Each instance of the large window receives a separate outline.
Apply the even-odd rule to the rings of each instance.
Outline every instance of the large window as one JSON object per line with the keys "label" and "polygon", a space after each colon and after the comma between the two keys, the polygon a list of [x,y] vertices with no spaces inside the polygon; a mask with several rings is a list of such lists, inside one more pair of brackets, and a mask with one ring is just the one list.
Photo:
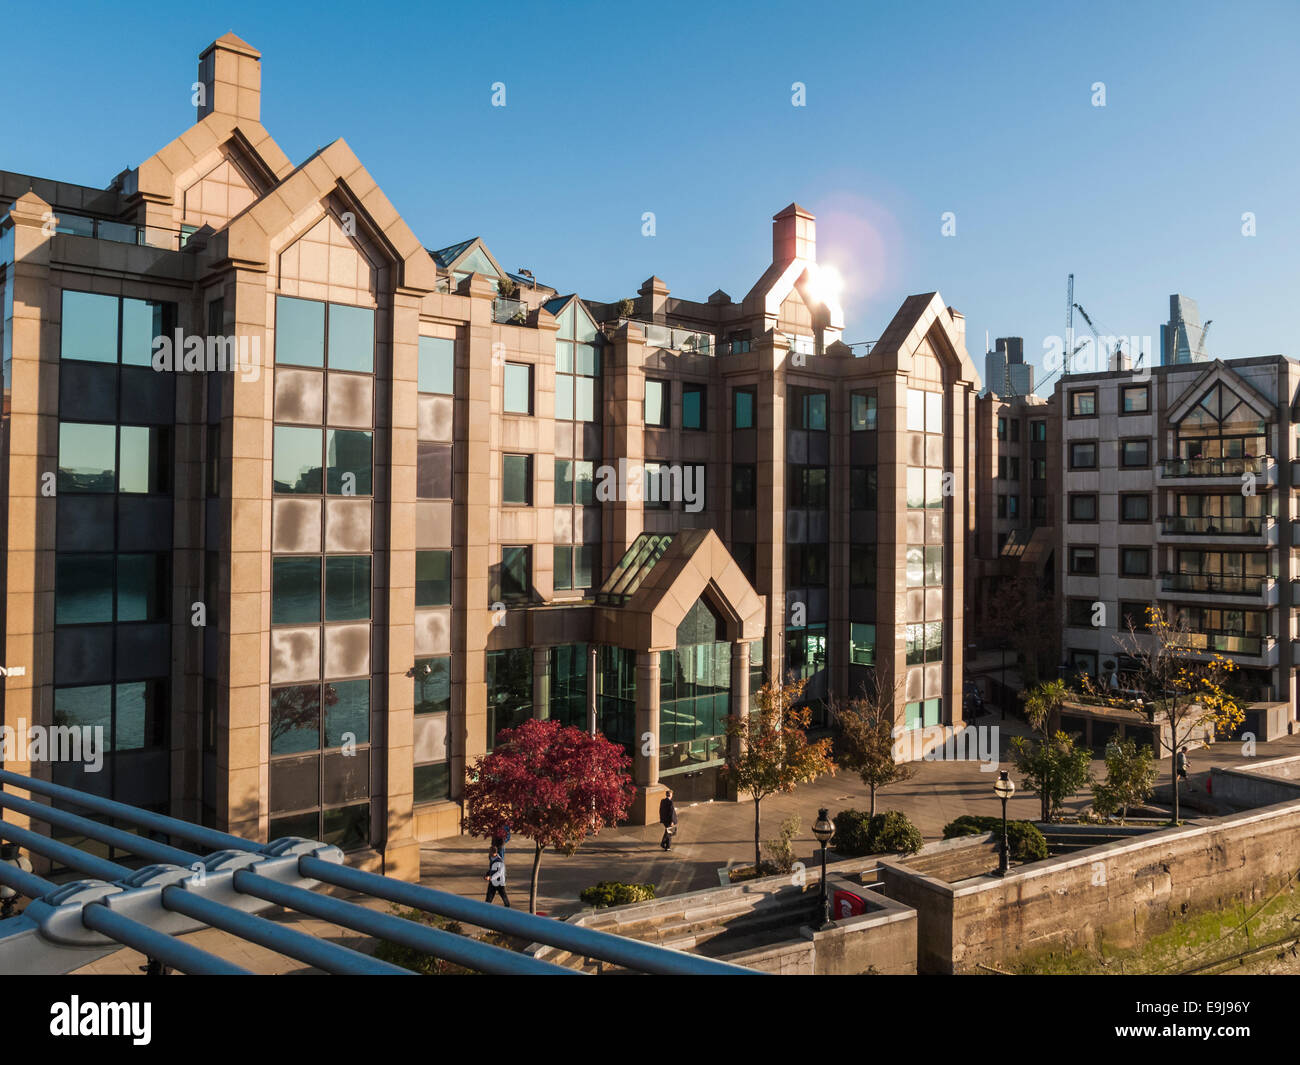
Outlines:
{"label": "large window", "polygon": [[703,430],[707,428],[707,387],[700,384],[684,383],[682,387],[682,429],[687,430]]}
{"label": "large window", "polygon": [[532,716],[533,681],[531,648],[518,648],[488,652],[486,657],[487,675],[487,733],[489,750],[495,747],[498,734],[505,729],[515,727]]}
{"label": "large window", "polygon": [[721,762],[725,756],[725,721],[730,711],[731,673],[731,646],[725,639],[725,631],[720,619],[703,600],[698,600],[679,627],[676,649],[660,654],[660,773],[669,775]]}
{"label": "large window", "polygon": [[590,461],[576,460],[555,460],[554,501],[556,505],[595,505],[594,463]]}
{"label": "large window", "polygon": [[941,661],[943,657],[943,622],[924,622],[907,625],[905,633],[905,652],[907,665],[921,665]]}
{"label": "large window", "polygon": [[374,372],[375,310],[283,296],[278,296],[276,304],[275,357],[277,363],[367,373]]}
{"label": "large window", "polygon": [[64,290],[62,294],[62,320],[60,334],[60,359],[120,364],[124,366],[148,367],[152,365],[155,339],[161,337],[171,340],[175,321],[175,304]]}
{"label": "large window", "polygon": [[793,544],[788,546],[788,566],[787,585],[792,588],[815,587],[825,587],[829,582],[829,545],[824,543],[812,543],[810,544]]}
{"label": "large window", "polygon": [[532,455],[504,454],[502,458],[503,467],[502,480],[502,502],[506,505],[531,506],[533,501],[533,478],[532,473],[533,459]]}
{"label": "large window", "polygon": [[943,399],[942,393],[908,388],[907,393],[907,430],[939,434],[943,433],[943,423],[942,419]]}
{"label": "large window", "polygon": [[906,548],[905,574],[907,587],[937,587],[943,584],[943,545],[917,546],[913,545]]}
{"label": "large window", "polygon": [[165,553],[86,553],[58,552],[56,556],[55,592],[55,624],[59,626],[127,622],[162,621],[168,617],[169,575],[169,555]]}
{"label": "large window", "polygon": [[556,346],[555,415],[557,419],[591,422],[598,421],[598,395],[597,382],[600,372],[600,335],[594,322],[579,302],[573,299],[559,314]]}
{"label": "large window", "polygon": [[325,429],[277,425],[274,429],[273,470],[273,492],[280,494],[319,494],[369,496],[372,492],[372,431]]}
{"label": "large window", "polygon": [[370,680],[358,679],[278,687],[271,689],[270,722],[270,839],[293,835],[319,839],[350,851],[369,845],[370,743]]}
{"label": "large window", "polygon": [[850,417],[850,427],[852,431],[874,431],[877,427],[877,393],[872,392],[856,392],[851,394]]}
{"label": "large window", "polygon": [[756,423],[756,388],[738,388],[733,391],[733,429],[745,429],[754,428]]}
{"label": "large window", "polygon": [[876,576],[877,556],[875,544],[851,543],[850,548],[850,586],[856,588],[876,588]]}
{"label": "large window", "polygon": [[[1185,460],[1255,459],[1268,454],[1268,425],[1253,409],[1224,384],[1214,384],[1208,390],[1178,425],[1179,457]],[[1244,472],[1253,467],[1246,464],[1224,472]]]}
{"label": "large window", "polygon": [[923,508],[935,509],[943,507],[943,470],[936,468],[908,467],[907,472],[906,506],[910,508]]}
{"label": "large window", "polygon": [[427,607],[446,606],[451,604],[451,550],[429,550],[416,552],[415,599],[415,607]]}
{"label": "large window", "polygon": [[827,426],[827,393],[823,391],[804,389],[793,389],[795,408],[795,427],[807,430],[825,430]]}
{"label": "large window", "polygon": [[850,504],[852,509],[861,509],[876,510],[878,502],[877,466],[854,467],[850,468]]}
{"label": "large window", "polygon": [[670,382],[661,380],[645,379],[644,423],[647,428],[667,428],[670,424]]}
{"label": "large window", "polygon": [[502,550],[502,559],[499,578],[499,599],[504,602],[513,602],[526,601],[532,597],[531,546],[504,546]]}
{"label": "large window", "polygon": [[871,624],[852,622],[850,626],[850,661],[851,665],[870,666],[875,665],[876,633],[876,626]]}
{"label": "large window", "polygon": [[588,545],[555,545],[553,549],[554,581],[554,589],[558,591],[588,589],[594,587],[596,563],[598,547]]}
{"label": "large window", "polygon": [[752,464],[740,464],[732,466],[732,509],[753,509],[756,505],[756,483],[757,467]]}
{"label": "large window", "polygon": [[171,434],[167,428],[60,421],[57,490],[61,493],[85,493],[157,494],[170,492]]}
{"label": "large window", "polygon": [[429,657],[416,659],[414,671],[414,720],[413,757],[414,763],[413,800],[416,804],[447,800],[451,794],[449,724],[451,705],[451,657]]}
{"label": "large window", "polygon": [[829,471],[827,467],[819,466],[791,465],[790,470],[790,506],[814,509],[826,509],[829,504]]}
{"label": "large window", "polygon": [[529,364],[506,362],[504,368],[504,409],[506,413],[529,415],[533,414],[533,366]]}
{"label": "large window", "polygon": [[562,724],[588,730],[588,645],[583,643],[552,647],[549,651],[549,683],[550,717]]}

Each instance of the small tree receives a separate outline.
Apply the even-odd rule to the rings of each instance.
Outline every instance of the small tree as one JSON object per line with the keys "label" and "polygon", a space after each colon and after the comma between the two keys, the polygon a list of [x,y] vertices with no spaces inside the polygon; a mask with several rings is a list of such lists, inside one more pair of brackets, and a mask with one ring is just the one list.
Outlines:
{"label": "small tree", "polygon": [[810,741],[805,733],[811,719],[811,708],[797,705],[804,689],[804,682],[800,680],[781,686],[765,685],[755,694],[753,706],[746,717],[727,717],[726,734],[741,749],[732,755],[724,771],[740,791],[749,791],[754,803],[754,848],[756,873],[761,869],[761,801],[771,794],[792,792],[796,785],[835,771],[830,739]]}
{"label": "small tree", "polygon": [[516,728],[500,731],[494,752],[476,760],[465,788],[465,829],[473,835],[490,838],[506,831],[532,840],[535,845],[528,908],[535,913],[542,853],[549,846],[571,855],[586,837],[625,818],[636,791],[628,772],[631,760],[621,747],[605,738],[556,721],[528,719]]}
{"label": "small tree", "polygon": [[[1069,693],[1063,679],[1043,682],[1021,694],[1025,707],[1026,720],[1037,735],[1033,748],[1021,739],[1022,757],[1028,760],[1034,758],[1034,748],[1046,748],[1052,742],[1051,725],[1052,716],[1060,707]],[[1051,800],[1047,792],[1040,790],[1041,820],[1045,822],[1051,818]],[[1052,754],[1045,754],[1044,759],[1038,765],[1038,769],[1047,771],[1050,776],[1054,771],[1054,763]],[[1073,740],[1065,736],[1066,751],[1073,751]],[[1013,739],[1011,747],[1016,750],[1016,741]]]}
{"label": "small tree", "polygon": [[870,817],[876,814],[877,789],[911,779],[915,774],[915,767],[895,761],[895,707],[901,699],[902,683],[891,683],[889,674],[878,665],[869,672],[860,696],[848,702],[834,701],[831,705],[831,713],[840,730],[838,766],[857,773],[870,790]]}
{"label": "small tree", "polygon": [[1017,770],[1027,785],[1039,795],[1042,803],[1043,821],[1049,821],[1060,814],[1064,802],[1090,782],[1091,754],[1086,748],[1076,748],[1072,737],[1060,730],[1044,739],[1035,741],[1015,736],[1010,743],[1010,751]]}
{"label": "small tree", "polygon": [[1157,771],[1151,749],[1146,746],[1139,747],[1131,737],[1120,741],[1113,738],[1106,747],[1105,761],[1107,772],[1106,781],[1093,784],[1094,809],[1103,816],[1111,816],[1118,810],[1121,824],[1125,821],[1130,807],[1144,803],[1149,799],[1157,779]]}
{"label": "small tree", "polygon": [[1193,659],[1191,655],[1204,653],[1204,647],[1198,647],[1186,616],[1180,612],[1171,619],[1158,606],[1147,607],[1149,633],[1139,636],[1130,617],[1127,635],[1117,641],[1138,664],[1128,681],[1164,728],[1158,729],[1159,741],[1170,754],[1172,772],[1173,823],[1180,817],[1177,766],[1177,751],[1195,734],[1206,729],[1228,736],[1244,719],[1244,711],[1226,690],[1227,678],[1237,668],[1234,661],[1216,653],[1205,659]]}

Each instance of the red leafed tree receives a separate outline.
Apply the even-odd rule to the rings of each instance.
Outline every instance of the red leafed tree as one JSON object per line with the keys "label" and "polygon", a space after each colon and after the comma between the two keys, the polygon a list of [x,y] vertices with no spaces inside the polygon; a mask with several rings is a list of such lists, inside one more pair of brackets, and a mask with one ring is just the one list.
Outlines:
{"label": "red leafed tree", "polygon": [[465,787],[465,829],[473,835],[489,838],[506,832],[531,839],[535,843],[528,910],[535,913],[542,851],[549,847],[571,854],[587,836],[626,817],[636,790],[629,773],[631,759],[620,746],[599,735],[593,736],[576,727],[563,725],[557,721],[528,719],[516,728],[500,731],[494,752],[475,760]]}

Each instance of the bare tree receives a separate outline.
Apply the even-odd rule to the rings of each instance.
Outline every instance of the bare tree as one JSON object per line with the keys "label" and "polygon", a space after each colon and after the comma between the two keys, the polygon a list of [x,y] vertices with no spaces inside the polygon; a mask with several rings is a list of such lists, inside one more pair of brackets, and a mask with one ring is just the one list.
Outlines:
{"label": "bare tree", "polygon": [[1061,621],[1055,596],[1045,595],[1041,582],[1033,577],[1016,577],[1000,582],[986,603],[985,615],[988,631],[1000,637],[1021,661],[1021,678],[1024,688],[1032,688],[1056,662],[1060,647]]}
{"label": "bare tree", "polygon": [[832,700],[830,711],[840,731],[838,765],[857,773],[870,792],[870,815],[875,816],[877,789],[909,780],[916,773],[913,766],[895,760],[896,707],[903,701],[903,680],[894,681],[888,670],[878,663],[868,673],[860,695],[852,700]]}

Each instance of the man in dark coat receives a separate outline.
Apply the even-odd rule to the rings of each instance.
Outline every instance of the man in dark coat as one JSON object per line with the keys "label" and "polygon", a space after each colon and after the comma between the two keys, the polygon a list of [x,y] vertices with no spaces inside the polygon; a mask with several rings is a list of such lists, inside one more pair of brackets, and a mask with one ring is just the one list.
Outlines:
{"label": "man in dark coat", "polygon": [[505,881],[505,862],[494,845],[490,850],[489,861],[489,870],[484,878],[488,885],[485,902],[492,903],[496,894],[500,895],[505,906],[511,909],[511,905],[506,892]]}
{"label": "man in dark coat", "polygon": [[670,850],[672,836],[676,834],[678,818],[672,796],[672,792],[669,788],[661,802],[659,812],[659,819],[664,828],[664,832],[660,845],[666,851]]}

